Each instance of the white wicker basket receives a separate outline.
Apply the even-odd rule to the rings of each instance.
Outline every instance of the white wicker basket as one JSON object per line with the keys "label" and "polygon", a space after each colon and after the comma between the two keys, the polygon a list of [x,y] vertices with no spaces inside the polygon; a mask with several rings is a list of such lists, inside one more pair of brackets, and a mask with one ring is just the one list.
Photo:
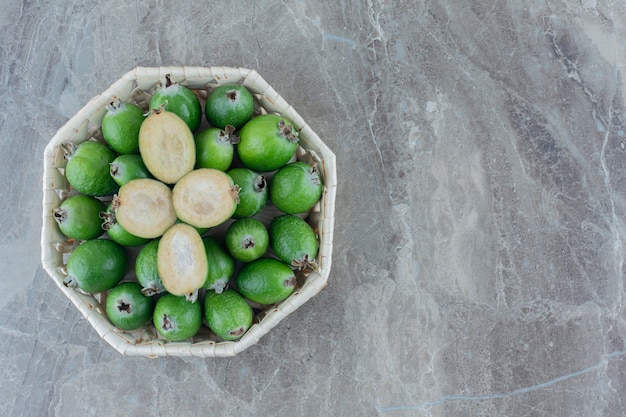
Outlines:
{"label": "white wicker basket", "polygon": [[[60,290],[70,299],[103,339],[119,352],[125,355],[141,355],[150,357],[169,356],[226,357],[235,355],[258,342],[260,338],[287,316],[324,288],[331,270],[335,198],[337,181],[335,156],[297,112],[254,70],[228,67],[138,67],[127,73],[104,92],[92,99],[56,133],[47,146],[44,153],[43,198],[43,223],[41,243],[43,266]],[[62,282],[65,277],[64,264],[77,243],[67,239],[59,230],[52,213],[72,191],[64,176],[65,158],[60,145],[67,142],[76,144],[92,138],[101,139],[100,124],[106,111],[105,106],[115,97],[136,102],[145,108],[151,91],[164,79],[166,74],[170,74],[172,82],[180,82],[195,90],[201,95],[226,82],[237,82],[243,84],[255,95],[257,111],[282,114],[293,122],[300,131],[300,145],[297,155],[300,160],[318,160],[325,186],[321,201],[313,210],[309,218],[319,234],[320,248],[318,259],[319,270],[300,276],[298,289],[283,302],[265,309],[257,314],[253,325],[240,340],[233,342],[220,341],[204,326],[197,336],[186,342],[169,342],[159,337],[153,326],[149,325],[137,331],[127,332],[114,327],[105,315],[103,304],[106,294],[87,294],[79,290],[66,287]],[[134,268],[129,268],[126,280],[134,279]]]}

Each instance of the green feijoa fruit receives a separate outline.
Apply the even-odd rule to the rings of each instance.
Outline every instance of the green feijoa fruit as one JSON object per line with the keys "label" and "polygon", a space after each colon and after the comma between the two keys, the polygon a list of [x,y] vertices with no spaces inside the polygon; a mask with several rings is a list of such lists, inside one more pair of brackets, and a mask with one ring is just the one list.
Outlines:
{"label": "green feijoa fruit", "polygon": [[221,293],[224,289],[234,274],[235,268],[235,261],[215,236],[205,236],[203,240],[208,263],[208,272],[206,280],[202,286],[203,288],[213,290],[217,293]]}
{"label": "green feijoa fruit", "polygon": [[269,225],[268,230],[271,248],[279,259],[288,264],[301,270],[308,268],[315,269],[317,266],[315,260],[319,250],[319,242],[316,234],[312,227],[302,218],[290,214],[286,214],[273,218]]}
{"label": "green feijoa fruit", "polygon": [[265,176],[244,167],[237,167],[226,172],[233,180],[236,185],[239,186],[239,203],[233,215],[236,218],[251,217],[261,212],[266,207],[268,199],[268,185]]}
{"label": "green feijoa fruit", "polygon": [[234,155],[234,144],[238,143],[239,139],[234,133],[234,127],[228,126],[223,130],[216,128],[210,128],[195,135],[196,155],[196,161],[195,168],[213,168],[222,171],[226,171],[232,163]]}
{"label": "green feijoa fruit", "polygon": [[82,290],[88,293],[94,293],[106,291],[118,284],[125,275],[128,258],[126,253],[122,246],[111,240],[107,239],[94,239],[85,242],[76,248],[70,255],[67,262],[66,269],[68,276],[64,279],[64,284],[69,287],[78,287]]}
{"label": "green feijoa fruit", "polygon": [[237,153],[242,164],[251,169],[258,172],[264,172],[273,171],[283,166],[291,159],[295,152],[298,144],[298,132],[288,119],[274,114],[265,114],[253,118],[244,125],[239,132],[240,142],[237,146]]}
{"label": "green feijoa fruit", "polygon": [[171,341],[181,341],[186,340],[196,335],[202,324],[202,307],[199,301],[192,302],[187,300],[185,296],[176,296],[172,294],[165,294],[157,300],[153,314],[153,322],[158,333],[165,338]]}
{"label": "green feijoa fruit", "polygon": [[130,233],[117,222],[115,211],[111,202],[105,210],[100,213],[100,218],[103,219],[102,229],[106,231],[109,237],[114,241],[122,246],[131,247],[139,246],[147,243],[149,239],[136,236]]}
{"label": "green feijoa fruit", "polygon": [[145,165],[141,156],[137,154],[124,154],[117,157],[110,165],[110,174],[116,183],[121,186],[134,179],[143,178],[152,178],[151,174]]}
{"label": "green feijoa fruit", "polygon": [[286,165],[277,171],[273,177],[270,186],[270,199],[277,208],[284,213],[289,214],[303,213],[309,210],[320,200],[323,189],[323,180],[318,170],[315,165],[309,165],[303,162],[293,162]]}
{"label": "green feijoa fruit", "polygon": [[173,112],[158,109],[151,112],[142,125],[139,134],[139,148],[144,164],[155,178],[167,184],[173,184],[186,174],[193,170],[195,163],[195,143],[192,132],[184,121]]}
{"label": "green feijoa fruit", "polygon": [[265,254],[269,246],[269,237],[267,229],[259,220],[251,218],[243,218],[237,220],[230,225],[227,229],[224,236],[226,247],[233,258],[242,262],[249,262],[259,258]]}
{"label": "green feijoa fruit", "polygon": [[251,327],[253,318],[253,310],[243,297],[238,293],[230,288],[220,293],[212,291],[208,291],[205,296],[204,303],[204,312],[205,320],[208,326],[216,335],[222,339],[230,341],[237,340]]}
{"label": "green feijoa fruit", "polygon": [[202,112],[200,102],[198,98],[191,89],[179,83],[172,83],[170,79],[170,75],[166,75],[166,81],[155,92],[150,101],[149,107],[156,110],[162,108],[179,116],[187,125],[192,132],[196,130],[200,124]]}
{"label": "green feijoa fruit", "polygon": [[155,239],[144,245],[140,250],[137,256],[135,266],[135,272],[137,280],[142,287],[142,293],[147,296],[150,296],[162,293],[166,291],[161,278],[158,272],[157,256],[158,252],[159,239]]}
{"label": "green feijoa fruit", "polygon": [[85,240],[94,239],[100,236],[103,232],[102,225],[103,221],[99,215],[105,208],[104,203],[96,198],[79,194],[70,197],[63,201],[59,207],[53,210],[53,217],[57,221],[60,231],[65,235],[70,238],[78,240]]}
{"label": "green feijoa fruit", "polygon": [[154,302],[152,298],[143,294],[141,285],[136,282],[123,282],[112,288],[107,297],[105,307],[106,313],[110,321],[118,328],[129,331],[138,329],[151,321],[154,309]]}
{"label": "green feijoa fruit", "polygon": [[133,103],[123,102],[118,98],[116,98],[105,107],[107,111],[103,117],[101,128],[104,139],[113,150],[120,154],[133,154],[139,152],[138,138],[140,127],[145,118],[144,110]]}
{"label": "green feijoa fruit", "polygon": [[236,285],[240,294],[252,301],[261,304],[272,304],[277,303],[285,299],[294,292],[296,284],[296,277],[291,267],[283,262],[273,258],[263,257],[244,265],[236,277]]}
{"label": "green feijoa fruit", "polygon": [[65,170],[65,175],[67,180],[73,188],[84,195],[93,196],[109,196],[114,194],[118,190],[119,186],[110,175],[110,165],[118,155],[104,143],[88,140],[76,146],[72,144],[65,144],[67,163]]}
{"label": "green feijoa fruit", "polygon": [[229,83],[220,86],[213,90],[207,98],[205,106],[205,113],[207,120],[211,126],[223,129],[229,125],[237,129],[243,126],[252,116],[254,109],[254,103],[252,94],[242,85],[234,83]]}

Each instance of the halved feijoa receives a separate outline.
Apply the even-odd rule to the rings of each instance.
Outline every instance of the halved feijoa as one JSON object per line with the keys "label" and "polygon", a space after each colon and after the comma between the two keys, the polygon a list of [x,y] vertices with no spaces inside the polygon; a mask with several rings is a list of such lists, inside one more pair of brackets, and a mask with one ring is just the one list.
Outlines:
{"label": "halved feijoa", "polygon": [[136,236],[130,233],[125,229],[122,226],[117,220],[114,208],[111,202],[107,207],[105,211],[100,212],[100,218],[103,220],[102,227],[107,233],[110,238],[122,246],[133,247],[142,245],[148,242],[149,239]]}
{"label": "halved feijoa", "polygon": [[220,170],[209,168],[203,168],[194,170],[179,180],[172,190],[172,198],[175,211],[179,219],[190,225],[203,228],[217,226],[230,218],[236,209],[238,198],[238,190],[230,176]]}
{"label": "halved feijoa", "polygon": [[113,203],[117,220],[125,230],[136,236],[149,239],[159,237],[176,222],[177,218],[172,202],[172,193],[169,187],[161,182],[154,179],[137,179],[129,182],[120,188],[118,195],[114,197]]}
{"label": "halved feijoa", "polygon": [[193,135],[186,123],[178,116],[172,112],[154,108],[141,126],[139,137],[139,149],[145,165],[155,178],[167,184],[173,184],[194,168],[196,151]]}
{"label": "halved feijoa", "polygon": [[207,257],[202,239],[196,229],[184,223],[180,223],[169,228],[159,241],[157,256],[158,272],[162,280],[163,285],[169,293],[180,296],[187,296],[190,300],[197,299],[197,290],[202,287],[206,279],[208,271]]}

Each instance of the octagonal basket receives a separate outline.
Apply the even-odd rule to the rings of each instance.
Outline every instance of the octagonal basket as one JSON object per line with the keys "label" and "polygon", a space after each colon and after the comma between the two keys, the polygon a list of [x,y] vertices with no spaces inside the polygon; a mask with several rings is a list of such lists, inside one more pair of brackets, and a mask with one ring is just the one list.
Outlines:
{"label": "octagonal basket", "polygon": [[[44,151],[43,197],[43,223],[41,241],[43,266],[58,287],[73,303],[101,337],[121,354],[153,357],[168,356],[231,357],[255,344],[284,318],[318,293],[325,287],[331,269],[335,198],[337,181],[335,156],[297,112],[254,70],[229,67],[138,67],[125,74],[104,92],[92,99],[55,134]],[[172,82],[181,82],[203,97],[220,84],[234,82],[242,84],[254,94],[256,113],[278,113],[288,118],[300,131],[299,147],[296,153],[298,160],[317,163],[324,180],[324,191],[320,201],[309,214],[308,220],[317,232],[320,240],[317,270],[298,274],[298,287],[290,297],[278,304],[257,309],[253,326],[237,342],[221,341],[204,326],[194,338],[184,342],[170,342],[160,337],[152,325],[130,332],[120,330],[109,321],[104,310],[105,293],[87,294],[78,289],[68,288],[63,283],[67,258],[71,252],[79,243],[65,237],[59,230],[52,213],[72,191],[64,176],[65,159],[62,145],[69,142],[75,144],[91,139],[102,140],[100,125],[108,104],[116,97],[147,107],[150,94],[169,73]],[[124,280],[134,280],[134,268],[130,267]],[[293,331],[306,331],[296,327]]]}

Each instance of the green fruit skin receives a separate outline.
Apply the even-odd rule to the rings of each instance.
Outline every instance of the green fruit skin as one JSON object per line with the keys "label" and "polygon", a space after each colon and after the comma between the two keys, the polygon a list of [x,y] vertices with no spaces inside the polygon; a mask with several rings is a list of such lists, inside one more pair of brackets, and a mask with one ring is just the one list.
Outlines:
{"label": "green fruit skin", "polygon": [[311,166],[302,162],[294,162],[284,166],[276,172],[272,179],[270,190],[270,199],[277,208],[284,213],[289,214],[294,214],[303,213],[309,210],[320,200],[323,189],[323,181],[321,176],[317,170],[313,170]]}
{"label": "green fruit skin", "polygon": [[196,163],[195,168],[213,168],[224,172],[231,166],[234,155],[234,145],[229,141],[229,137],[219,128],[210,128],[195,135],[196,151]]}
{"label": "green fruit skin", "polygon": [[208,291],[205,296],[204,303],[204,310],[205,320],[209,328],[219,337],[224,340],[232,341],[238,339],[251,327],[253,319],[253,311],[250,306],[240,294],[233,290],[228,289],[219,294],[213,291]]}
{"label": "green fruit skin", "polygon": [[292,294],[295,288],[295,276],[290,266],[276,259],[264,257],[244,265],[238,274],[236,280],[236,286],[241,295],[254,302],[261,304],[273,304],[282,301]]}
{"label": "green fruit skin", "polygon": [[142,178],[153,178],[153,177],[145,165],[140,155],[136,154],[125,154],[117,157],[110,165],[110,174],[116,183],[121,186],[132,180]]}
{"label": "green fruit skin", "polygon": [[135,265],[135,273],[138,281],[145,291],[147,290],[149,294],[158,294],[166,291],[163,285],[162,280],[158,272],[157,263],[157,258],[159,239],[155,239],[147,243],[138,253]]}
{"label": "green fruit skin", "polygon": [[[223,129],[228,125],[235,127],[237,129],[241,127],[251,118],[254,111],[254,102],[252,94],[242,85],[233,83],[218,86],[207,98],[205,106],[205,115],[207,120],[211,126]],[[238,101],[233,101],[228,97],[228,93],[234,91],[239,95]]]}
{"label": "green fruit skin", "polygon": [[203,238],[208,264],[208,270],[207,279],[201,288],[211,289],[218,293],[222,291],[234,274],[235,268],[235,261],[226,250],[214,236],[208,236]]}
{"label": "green fruit skin", "polygon": [[[123,330],[135,330],[147,324],[152,318],[154,307],[154,303],[153,299],[142,294],[142,289],[141,285],[135,282],[123,282],[112,288],[107,297],[105,309],[109,320],[117,327]],[[128,310],[118,308],[123,305],[128,306]]]}
{"label": "green fruit skin", "polygon": [[128,261],[126,253],[122,246],[111,240],[107,239],[93,239],[85,242],[76,248],[71,254],[68,259],[66,268],[68,275],[74,278],[80,289],[88,293],[94,293],[106,291],[113,287],[121,281],[125,274]]}
{"label": "green fruit skin", "polygon": [[79,192],[85,195],[94,196],[109,196],[114,194],[118,191],[119,187],[110,175],[110,165],[118,155],[113,150],[103,143],[89,140],[91,141],[82,142],[69,156],[65,171],[65,175],[68,182]]}
{"label": "green fruit skin", "polygon": [[299,217],[290,214],[286,214],[273,218],[269,225],[268,230],[270,238],[270,245],[276,256],[284,262],[293,266],[297,266],[299,262],[306,261],[313,261],[317,255],[319,250],[319,242],[313,228],[304,220]]}
{"label": "green fruit skin", "polygon": [[130,233],[119,224],[115,219],[114,211],[110,203],[102,216],[106,218],[103,228],[105,228],[109,237],[114,241],[119,244],[126,247],[133,247],[142,245],[150,241],[150,239],[138,237]]}
{"label": "green fruit skin", "polygon": [[102,120],[102,133],[105,140],[114,151],[120,154],[135,154],[139,152],[138,137],[141,124],[145,118],[144,110],[134,104],[125,102],[121,102],[117,108],[113,108],[107,111]]}
{"label": "green fruit skin", "polygon": [[293,126],[291,122],[285,118],[274,114],[265,114],[253,118],[244,125],[239,132],[240,141],[237,147],[237,153],[243,165],[257,172],[267,172],[276,170],[286,164],[295,153],[297,146],[297,141],[293,142],[282,136],[279,126],[280,121],[284,121],[286,125]]}
{"label": "green fruit skin", "polygon": [[198,98],[192,90],[180,84],[175,83],[167,87],[162,87],[156,91],[150,101],[149,105],[150,109],[158,109],[167,102],[165,109],[178,115],[187,125],[193,133],[200,125],[202,112],[200,102]]}
{"label": "green fruit skin", "polygon": [[103,222],[99,215],[105,208],[104,203],[94,197],[82,195],[76,195],[68,198],[59,206],[59,211],[55,211],[55,218],[58,222],[59,228],[63,234],[70,238],[78,240],[87,240],[94,239],[103,234],[102,224]]}
{"label": "green fruit skin", "polygon": [[269,194],[269,188],[264,176],[247,168],[241,167],[230,169],[227,173],[240,188],[238,196],[240,200],[233,215],[236,218],[251,217],[261,212],[266,207]]}
{"label": "green fruit skin", "polygon": [[[259,220],[251,218],[236,219],[227,229],[224,236],[226,247],[233,258],[242,262],[249,262],[259,258],[265,254],[269,246],[269,237],[267,229]],[[254,245],[250,247],[244,247],[250,243]]]}
{"label": "green fruit skin", "polygon": [[[181,341],[186,340],[192,337],[197,333],[201,326],[203,316],[201,303],[197,301],[193,302],[188,301],[185,296],[176,296],[168,293],[159,298],[156,303],[153,315],[153,322],[157,330],[162,336],[171,341]],[[174,327],[169,329],[164,329],[165,317]]]}

